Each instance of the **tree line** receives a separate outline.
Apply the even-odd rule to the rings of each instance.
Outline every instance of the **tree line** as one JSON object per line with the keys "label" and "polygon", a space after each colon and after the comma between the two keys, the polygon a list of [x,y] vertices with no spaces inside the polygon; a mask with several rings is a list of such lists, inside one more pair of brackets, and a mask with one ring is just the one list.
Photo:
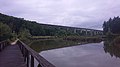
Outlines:
{"label": "tree line", "polygon": [[[6,39],[6,38],[10,38],[11,37],[15,34],[19,36],[17,37],[19,37],[24,34],[28,34],[32,36],[63,36],[76,35],[80,35],[78,33],[74,33],[72,29],[67,30],[67,28],[66,27],[62,27],[53,25],[43,24],[38,23],[34,21],[24,20],[24,18],[19,18],[11,16],[10,16],[0,13],[0,39],[1,37],[0,41]],[[5,35],[8,35],[4,37],[3,33],[5,33]],[[9,31],[8,33],[7,31],[8,29]],[[6,29],[6,33],[5,32]],[[9,34],[9,37],[8,36]]]}
{"label": "tree line", "polygon": [[116,17],[112,18],[114,19],[110,18],[108,21],[104,21],[103,26],[103,31],[106,36],[108,33],[113,34],[120,34],[120,20],[119,16]]}
{"label": "tree line", "polygon": [[[0,30],[0,34],[5,32],[6,31],[2,31],[6,29],[2,28],[2,26],[7,27],[5,28],[11,32],[5,34],[10,35],[8,36],[10,37],[6,36],[1,35],[0,37],[1,39],[0,41],[6,39],[16,36],[18,37],[22,37],[35,36],[86,36],[86,31],[82,31],[82,32],[79,30],[78,29],[75,33],[74,29],[77,29],[73,27],[60,26],[54,25],[45,24],[37,23],[36,21],[32,21],[26,20],[23,18],[19,18],[11,16],[10,16],[0,13],[0,23],[1,25]],[[89,36],[91,33],[92,32],[88,32]]]}

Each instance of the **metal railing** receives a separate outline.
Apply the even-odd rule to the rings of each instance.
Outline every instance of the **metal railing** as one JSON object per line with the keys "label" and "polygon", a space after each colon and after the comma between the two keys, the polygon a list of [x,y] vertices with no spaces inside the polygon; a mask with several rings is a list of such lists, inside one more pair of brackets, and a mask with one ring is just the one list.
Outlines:
{"label": "metal railing", "polygon": [[19,46],[24,58],[24,60],[27,64],[27,67],[34,67],[35,65],[35,61],[34,63],[35,59],[39,62],[37,63],[39,63],[37,67],[56,67],[54,65],[49,62],[41,56],[35,51],[29,47],[29,46],[22,42],[23,41],[18,40],[17,43]]}

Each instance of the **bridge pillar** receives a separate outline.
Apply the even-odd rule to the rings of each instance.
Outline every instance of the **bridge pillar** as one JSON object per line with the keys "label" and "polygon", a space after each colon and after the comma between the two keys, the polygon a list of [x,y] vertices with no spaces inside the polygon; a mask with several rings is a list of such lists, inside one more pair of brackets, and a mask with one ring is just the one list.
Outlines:
{"label": "bridge pillar", "polygon": [[74,33],[76,33],[76,29],[74,29]]}
{"label": "bridge pillar", "polygon": [[95,37],[96,34],[96,33],[97,32],[93,31]]}
{"label": "bridge pillar", "polygon": [[97,36],[99,34],[98,30],[97,32]]}
{"label": "bridge pillar", "polygon": [[82,36],[84,34],[84,30],[82,28],[80,32],[81,34]]}
{"label": "bridge pillar", "polygon": [[69,29],[70,28],[67,28],[67,32]]}
{"label": "bridge pillar", "polygon": [[86,30],[84,31],[86,31],[85,35],[87,36],[88,35],[88,31]]}
{"label": "bridge pillar", "polygon": [[97,35],[97,31],[95,31],[96,36]]}
{"label": "bridge pillar", "polygon": [[90,34],[90,36],[93,36],[93,31],[91,29]]}
{"label": "bridge pillar", "polygon": [[82,29],[81,28],[80,33],[82,33]]}

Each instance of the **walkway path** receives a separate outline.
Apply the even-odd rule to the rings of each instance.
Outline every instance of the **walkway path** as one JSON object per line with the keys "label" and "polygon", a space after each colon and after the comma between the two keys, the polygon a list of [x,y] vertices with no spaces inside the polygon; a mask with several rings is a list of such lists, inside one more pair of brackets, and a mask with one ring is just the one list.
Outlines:
{"label": "walkway path", "polygon": [[27,67],[25,61],[24,63],[24,59],[18,45],[16,43],[15,45],[11,45],[7,46],[4,50],[0,52],[0,67]]}

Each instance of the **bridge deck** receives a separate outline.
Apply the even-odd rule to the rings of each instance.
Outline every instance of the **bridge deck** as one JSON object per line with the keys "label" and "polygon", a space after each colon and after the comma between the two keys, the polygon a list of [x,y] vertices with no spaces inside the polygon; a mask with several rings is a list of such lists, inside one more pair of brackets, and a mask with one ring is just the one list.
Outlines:
{"label": "bridge deck", "polygon": [[0,67],[27,67],[25,61],[24,63],[24,59],[18,45],[11,45],[7,46],[4,50],[0,52]]}

